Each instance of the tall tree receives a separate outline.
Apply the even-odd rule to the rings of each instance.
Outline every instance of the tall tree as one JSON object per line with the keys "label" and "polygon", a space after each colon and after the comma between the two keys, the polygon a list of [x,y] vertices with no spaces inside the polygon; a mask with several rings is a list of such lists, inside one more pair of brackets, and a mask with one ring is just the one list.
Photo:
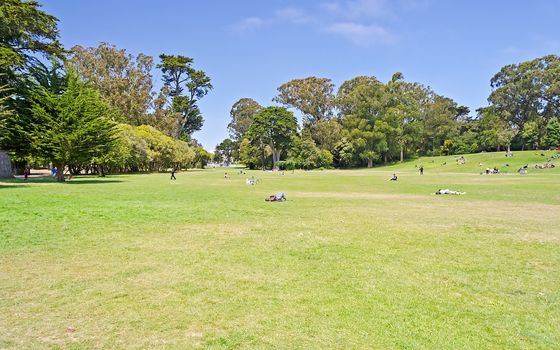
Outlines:
{"label": "tall tree", "polygon": [[427,100],[423,110],[421,120],[422,126],[419,143],[420,150],[423,154],[434,155],[440,155],[444,144],[446,140],[452,140],[458,137],[460,123],[459,121],[469,109],[459,105],[453,100],[447,97],[441,96],[429,89],[425,92]]}
{"label": "tall tree", "polygon": [[553,117],[548,121],[546,128],[546,134],[544,140],[545,146],[549,147],[553,147],[555,148],[560,147],[560,121],[559,117]]}
{"label": "tall tree", "polygon": [[[8,109],[5,103],[9,96],[9,95],[2,97],[2,93],[6,93],[7,87],[5,86],[0,86],[0,146],[2,145],[4,138],[8,136],[7,134],[6,121],[11,115],[12,112]],[[10,157],[8,155],[5,151],[0,150],[0,178],[8,178],[13,177]]]}
{"label": "tall tree", "polygon": [[396,137],[392,141],[397,144],[399,149],[401,163],[404,159],[405,151],[413,147],[419,138],[420,125],[419,121],[425,101],[425,94],[426,90],[421,84],[405,82],[402,73],[398,72],[393,75],[391,80],[386,87],[387,96],[384,117],[389,125],[393,127]]}
{"label": "tall tree", "polygon": [[215,147],[215,155],[220,156],[221,160],[227,163],[230,163],[233,155],[236,149],[236,145],[235,144],[231,139],[227,138]]}
{"label": "tall tree", "polygon": [[284,105],[295,108],[303,113],[304,125],[313,125],[320,121],[328,119],[332,116],[333,112],[334,95],[333,93],[334,85],[329,78],[308,77],[303,79],[294,79],[282,85],[278,89],[278,95],[272,100]]}
{"label": "tall tree", "polygon": [[516,133],[516,130],[510,126],[499,110],[498,110],[493,107],[487,107],[476,110],[479,114],[479,125],[480,131],[479,136],[480,144],[484,149],[500,151],[502,147],[507,148],[508,152],[512,140]]}
{"label": "tall tree", "polygon": [[81,46],[74,46],[71,50],[65,65],[73,68],[81,78],[87,80],[99,91],[101,95],[115,111],[115,116],[121,121],[134,125],[152,124],[148,114],[153,98],[153,84],[151,72],[153,68],[153,57],[141,53],[135,58],[123,49],[119,49],[115,46],[107,43],[102,43],[97,47],[85,48]]}
{"label": "tall tree", "polygon": [[516,126],[519,130],[523,131],[525,123],[533,121],[539,124],[538,129],[543,130],[549,119],[555,116],[560,116],[560,57],[555,55],[549,55],[529,61],[505,66],[491,80],[492,91],[488,99],[491,106],[503,113],[508,122]]}
{"label": "tall tree", "polygon": [[229,131],[231,136],[236,142],[240,142],[244,137],[249,128],[252,121],[253,117],[262,107],[261,105],[254,100],[249,98],[240,98],[232,107],[230,113],[231,120],[228,126]]}
{"label": "tall tree", "polygon": [[178,138],[183,135],[190,139],[192,133],[201,129],[203,122],[203,118],[199,109],[197,102],[207,94],[213,87],[208,76],[203,71],[194,69],[191,65],[193,61],[191,58],[179,55],[167,55],[160,55],[161,62],[156,66],[162,70],[164,84],[170,88],[169,95],[172,100],[171,105],[172,109],[177,115],[178,131],[176,137]]}
{"label": "tall tree", "polygon": [[[4,101],[14,113],[18,114],[18,110],[25,108],[26,101],[21,96],[24,92],[20,90],[22,81],[26,79],[27,69],[38,62],[37,56],[42,55],[47,57],[54,54],[61,54],[63,50],[58,40],[57,18],[40,10],[41,5],[36,1],[8,0],[0,0],[0,86],[5,86],[4,91],[0,91],[0,99],[9,96],[15,97]],[[11,128],[11,132],[5,130],[2,143],[10,139],[10,143],[17,142],[19,150],[25,153],[28,148],[26,144],[21,144],[23,140],[14,140],[18,132]]]}
{"label": "tall tree", "polygon": [[290,144],[293,137],[297,131],[297,121],[292,112],[282,107],[265,107],[255,114],[252,122],[247,134],[252,143],[261,146],[268,145],[272,151],[273,169],[278,169],[278,165],[282,152],[286,150]]}
{"label": "tall tree", "polygon": [[[337,146],[335,157],[344,166],[365,164],[369,167],[382,156],[387,161],[389,151],[387,139],[391,134],[390,126],[386,122],[378,123],[383,115],[386,97],[386,87],[374,77],[359,76],[343,83],[340,87],[337,94],[337,105],[340,112],[339,116],[344,129],[343,136],[346,142]],[[353,153],[352,158],[347,154],[350,149]],[[350,148],[347,143],[351,144]]]}
{"label": "tall tree", "polygon": [[41,11],[39,3],[35,1],[3,0],[0,3],[0,86],[7,85],[13,87],[13,83],[17,80],[17,74],[37,61],[35,55],[40,54],[48,55],[62,53],[62,47],[58,41],[57,18]]}
{"label": "tall tree", "polygon": [[64,181],[64,168],[68,165],[81,165],[86,164],[96,157],[110,151],[114,144],[116,130],[113,123],[105,117],[107,108],[96,90],[80,80],[75,72],[69,71],[67,78],[66,90],[59,95],[42,86],[37,86],[31,94],[31,100],[30,123],[23,123],[18,125],[26,127],[24,131],[30,141],[33,154],[49,161],[56,165],[58,169],[58,181]]}

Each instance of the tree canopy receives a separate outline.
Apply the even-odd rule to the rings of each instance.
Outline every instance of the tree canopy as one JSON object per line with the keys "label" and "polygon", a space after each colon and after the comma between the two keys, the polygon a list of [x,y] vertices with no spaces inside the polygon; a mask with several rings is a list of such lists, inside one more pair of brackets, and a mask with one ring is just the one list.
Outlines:
{"label": "tree canopy", "polygon": [[183,135],[190,139],[192,133],[201,129],[204,120],[197,104],[197,102],[207,94],[213,87],[208,76],[202,70],[197,70],[192,67],[193,59],[185,56],[177,55],[170,55],[162,54],[160,56],[161,62],[156,66],[162,70],[164,83],[169,89],[169,96],[171,100],[171,106],[172,110],[177,116],[178,129],[176,135],[177,139]]}
{"label": "tree canopy", "polygon": [[264,153],[264,147],[269,146],[272,153],[273,168],[277,170],[282,151],[286,151],[292,140],[292,136],[297,132],[297,121],[292,112],[282,107],[265,107],[255,114],[247,134],[252,143],[258,146]]}

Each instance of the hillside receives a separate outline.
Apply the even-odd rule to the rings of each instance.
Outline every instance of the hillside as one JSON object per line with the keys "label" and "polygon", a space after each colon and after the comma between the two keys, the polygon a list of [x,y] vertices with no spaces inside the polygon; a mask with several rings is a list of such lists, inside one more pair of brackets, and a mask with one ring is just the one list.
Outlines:
{"label": "hillside", "polygon": [[[553,159],[553,155],[560,155],[559,151],[515,151],[512,157],[505,157],[505,152],[486,152],[474,154],[464,154],[465,164],[457,164],[457,160],[461,155],[431,157],[423,157],[384,167],[376,168],[379,170],[402,172],[418,171],[419,166],[424,166],[424,173],[442,173],[447,172],[470,173],[477,173],[484,172],[487,167],[491,169],[497,167],[501,173],[516,173],[519,168],[527,164],[529,167],[528,172],[551,172],[560,173],[560,159]],[[557,167],[553,169],[535,169],[536,164],[542,165],[548,160]]]}

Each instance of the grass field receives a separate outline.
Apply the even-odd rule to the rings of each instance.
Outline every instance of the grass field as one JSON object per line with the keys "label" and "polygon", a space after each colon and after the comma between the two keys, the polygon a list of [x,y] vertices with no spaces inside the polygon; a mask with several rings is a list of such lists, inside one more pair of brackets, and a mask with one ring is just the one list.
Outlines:
{"label": "grass field", "polygon": [[[467,165],[456,165],[453,157],[425,158],[384,168],[275,173],[249,172],[244,176],[229,168],[230,180],[223,179],[224,169],[181,172],[173,183],[167,174],[110,176],[106,178],[82,177],[60,185],[44,178],[31,181],[11,180],[0,182],[0,349],[184,348],[377,349],[397,348],[454,349],[560,349],[560,168],[535,170],[531,166],[546,161],[538,152],[516,152],[512,159],[500,152],[466,156]],[[286,192],[288,202],[266,203],[263,198],[278,191]],[[440,187],[468,192],[462,196],[438,196],[431,194]],[[478,175],[486,167],[498,166],[506,175]],[[247,186],[244,179],[252,174],[263,179],[257,186]],[[530,165],[527,176],[514,172],[525,163]],[[425,175],[419,176],[414,165],[424,164]],[[394,171],[400,177],[397,182],[386,181]]]}

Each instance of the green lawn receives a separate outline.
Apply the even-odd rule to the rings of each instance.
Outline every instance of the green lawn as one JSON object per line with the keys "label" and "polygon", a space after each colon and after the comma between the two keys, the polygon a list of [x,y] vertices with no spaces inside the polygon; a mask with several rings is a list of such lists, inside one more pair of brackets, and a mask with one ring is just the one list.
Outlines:
{"label": "green lawn", "polygon": [[[83,177],[61,184],[39,179],[25,183],[20,180],[0,181],[0,349],[87,348],[155,348],[172,349],[201,348],[360,349],[367,348],[484,349],[560,349],[560,168],[536,170],[530,166],[544,162],[546,157],[534,152],[515,152],[514,158],[505,158],[502,152],[466,156],[467,165],[456,165],[453,157],[425,158],[384,168],[276,173],[249,172],[244,176],[229,168],[230,180],[224,179],[224,169],[181,172],[173,183],[166,174]],[[277,191],[287,193],[287,203],[266,203],[263,198]],[[462,196],[438,196],[431,194],[440,187],[468,192]],[[508,174],[478,175],[486,167],[498,167]],[[253,187],[245,185],[246,176],[261,176],[262,182]],[[514,171],[529,162],[529,175],[519,175]],[[414,166],[424,164],[425,176],[420,176]],[[400,177],[397,182],[386,181],[394,171]]]}

